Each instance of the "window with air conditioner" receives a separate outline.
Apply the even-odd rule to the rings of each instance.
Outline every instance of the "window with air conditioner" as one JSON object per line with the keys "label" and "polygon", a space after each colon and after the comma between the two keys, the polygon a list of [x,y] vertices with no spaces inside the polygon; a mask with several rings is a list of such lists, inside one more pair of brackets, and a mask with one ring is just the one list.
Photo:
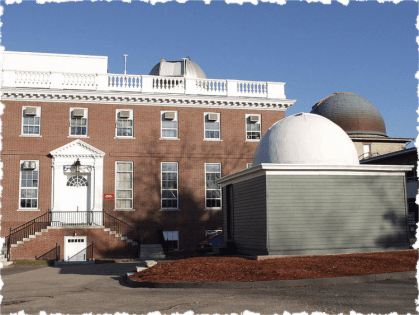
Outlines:
{"label": "window with air conditioner", "polygon": [[161,139],[178,139],[178,115],[177,111],[161,111]]}
{"label": "window with air conditioner", "polygon": [[259,141],[261,137],[261,116],[260,114],[256,115],[255,114],[251,115],[246,113],[245,117],[246,121],[246,140],[249,141]]}
{"label": "window with air conditioner", "polygon": [[204,140],[220,140],[220,114],[218,113],[204,113]]}
{"label": "window with air conditioner", "polygon": [[117,110],[116,113],[116,135],[114,135],[118,138],[133,138],[134,133],[133,132],[133,110],[131,109],[129,110]]}
{"label": "window with air conditioner", "polygon": [[41,107],[37,106],[24,106],[22,109],[22,127],[21,132],[22,136],[40,136],[41,118]]}
{"label": "window with air conditioner", "polygon": [[19,162],[21,167],[20,166],[19,202],[19,209],[29,210],[38,209],[39,189],[39,161],[35,160],[23,160]]}
{"label": "window with air conditioner", "polygon": [[70,136],[77,137],[87,137],[88,133],[88,109],[86,108],[70,108],[70,123],[69,132]]}

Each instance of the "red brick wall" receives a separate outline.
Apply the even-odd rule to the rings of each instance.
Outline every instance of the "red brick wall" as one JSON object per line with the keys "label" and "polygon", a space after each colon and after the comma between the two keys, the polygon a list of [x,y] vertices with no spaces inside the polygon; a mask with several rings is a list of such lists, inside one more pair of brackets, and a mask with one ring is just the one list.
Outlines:
{"label": "red brick wall", "polygon": [[42,256],[56,247],[56,243],[60,248],[60,259],[64,261],[64,236],[72,236],[75,231],[78,236],[87,236],[87,247],[93,243],[93,252],[94,258],[111,258],[124,257],[124,251],[136,251],[137,246],[133,249],[133,245],[121,240],[121,238],[109,233],[102,228],[87,229],[79,228],[67,228],[65,229],[48,229],[48,232],[44,232],[33,239],[20,245],[16,248],[11,248],[10,253],[10,260],[25,259],[31,260]]}
{"label": "red brick wall", "polygon": [[[42,102],[5,101],[6,108],[2,117],[3,127],[3,148],[2,157],[4,165],[2,203],[2,236],[6,235],[10,227],[16,227],[42,214],[51,207],[51,158],[49,152],[75,140],[69,137],[69,107],[81,107],[88,108],[88,138],[80,139],[106,153],[104,160],[104,174],[103,193],[115,193],[115,161],[134,161],[134,212],[113,211],[115,204],[114,200],[103,200],[105,211],[133,225],[135,230],[141,230],[142,243],[157,243],[157,230],[175,230],[179,231],[181,249],[193,248],[198,240],[202,239],[207,229],[221,229],[221,211],[205,211],[205,178],[204,163],[222,163],[222,176],[247,168],[246,163],[252,163],[254,151],[258,143],[246,142],[245,123],[245,114],[261,114],[262,134],[275,122],[285,117],[284,111],[178,107],[135,105],[86,104]],[[17,211],[19,204],[19,161],[24,159],[35,159],[40,161],[39,212]],[[179,207],[182,211],[160,211],[160,182],[161,162],[178,162],[179,172]],[[22,106],[41,106],[41,138],[21,137]],[[115,139],[115,109],[134,109],[134,139]],[[173,110],[178,112],[178,136],[180,140],[160,140],[160,110]],[[221,141],[204,141],[204,112],[216,112],[221,114]]]}

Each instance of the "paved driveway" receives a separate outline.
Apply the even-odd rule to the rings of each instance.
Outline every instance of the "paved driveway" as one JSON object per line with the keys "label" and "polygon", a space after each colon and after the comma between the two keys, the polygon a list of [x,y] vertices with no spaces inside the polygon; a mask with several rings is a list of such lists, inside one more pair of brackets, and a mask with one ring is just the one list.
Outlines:
{"label": "paved driveway", "polygon": [[349,313],[353,310],[361,314],[375,313],[388,314],[395,311],[399,314],[415,313],[415,300],[418,296],[415,279],[398,280],[359,284],[322,286],[316,287],[282,288],[227,289],[178,289],[174,288],[162,289],[132,288],[125,285],[124,274],[135,269],[136,263],[49,267],[8,267],[0,271],[4,284],[1,292],[3,299],[0,314],[16,313],[22,310],[27,314],[39,314],[41,310],[49,313],[76,314],[89,313],[98,314],[124,312],[131,314],[144,314],[158,310],[163,314],[182,313],[192,310],[196,314],[218,314],[240,313],[246,310],[264,314],[283,314],[285,310],[291,313],[320,311],[329,314]]}

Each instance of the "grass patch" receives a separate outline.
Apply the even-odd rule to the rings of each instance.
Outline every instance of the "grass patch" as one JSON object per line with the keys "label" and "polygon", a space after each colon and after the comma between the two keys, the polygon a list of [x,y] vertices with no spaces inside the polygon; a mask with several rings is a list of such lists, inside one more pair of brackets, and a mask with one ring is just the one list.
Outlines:
{"label": "grass patch", "polygon": [[35,266],[45,266],[49,265],[49,262],[46,260],[13,260],[13,265],[22,266],[28,266],[26,265]]}

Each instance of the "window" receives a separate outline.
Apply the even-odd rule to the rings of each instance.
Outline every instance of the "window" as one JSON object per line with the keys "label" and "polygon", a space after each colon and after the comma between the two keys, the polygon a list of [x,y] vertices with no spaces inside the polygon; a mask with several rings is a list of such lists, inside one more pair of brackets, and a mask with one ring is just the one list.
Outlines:
{"label": "window", "polygon": [[206,180],[205,184],[206,194],[206,209],[221,208],[221,185],[214,182],[221,178],[221,163],[205,163],[205,176]]}
{"label": "window", "polygon": [[39,161],[21,161],[20,182],[20,209],[38,209],[38,195],[39,165]]}
{"label": "window", "polygon": [[178,115],[177,111],[161,111],[161,138],[166,139],[177,139],[178,137]]}
{"label": "window", "polygon": [[88,112],[87,108],[70,108],[70,136],[83,136],[87,137],[88,119]]}
{"label": "window", "polygon": [[253,167],[253,163],[247,163],[246,166],[246,168],[250,168]]}
{"label": "window", "polygon": [[163,231],[163,236],[167,246],[169,250],[178,250],[179,248],[179,232],[177,231]]}
{"label": "window", "polygon": [[38,107],[26,106],[22,108],[22,135],[33,136],[39,136],[40,134],[41,109],[41,107]]}
{"label": "window", "polygon": [[133,110],[117,110],[116,113],[116,137],[128,137],[132,138],[133,136]]}
{"label": "window", "polygon": [[246,119],[246,140],[254,140],[259,141],[261,137],[261,115],[253,115],[247,114],[245,115]]}
{"label": "window", "polygon": [[133,162],[116,162],[116,184],[115,205],[116,209],[133,209]]}
{"label": "window", "polygon": [[162,209],[178,209],[178,163],[174,162],[175,163],[170,163],[162,162],[161,186],[161,205]]}
{"label": "window", "polygon": [[204,113],[204,139],[207,140],[220,140],[220,114],[218,113]]}
{"label": "window", "polygon": [[89,186],[86,177],[81,175],[75,175],[71,177],[70,177],[67,182],[66,186],[71,186],[78,187],[85,186]]}
{"label": "window", "polygon": [[363,144],[363,152],[364,150],[363,158],[365,159],[370,158],[371,150],[371,144]]}

